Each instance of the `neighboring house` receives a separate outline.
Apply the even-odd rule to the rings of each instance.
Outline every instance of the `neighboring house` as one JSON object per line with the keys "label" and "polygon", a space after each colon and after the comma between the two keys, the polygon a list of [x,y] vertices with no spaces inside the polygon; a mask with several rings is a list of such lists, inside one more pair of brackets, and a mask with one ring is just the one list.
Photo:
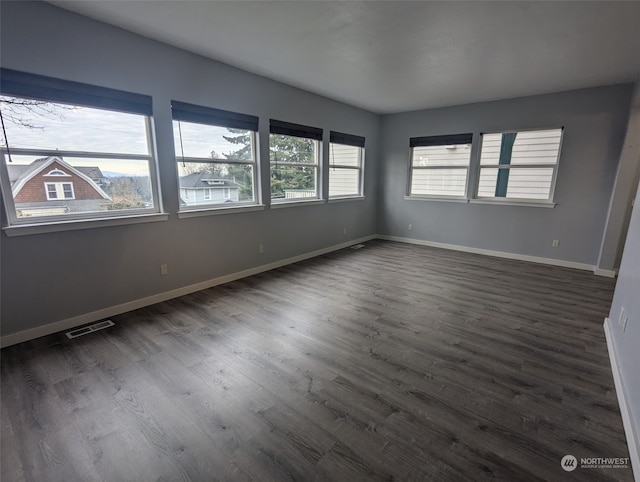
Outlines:
{"label": "neighboring house", "polygon": [[82,211],[96,211],[106,209],[106,205],[111,203],[111,199],[102,188],[106,185],[107,181],[98,167],[74,167],[64,161],[62,157],[54,156],[35,160],[30,165],[7,164],[7,168],[16,210],[20,217],[24,217],[36,215],[51,215]]}
{"label": "neighboring house", "polygon": [[216,177],[210,173],[199,172],[199,173],[190,174],[179,178],[181,205],[190,206],[231,202],[239,202],[239,190],[240,186],[231,180]]}

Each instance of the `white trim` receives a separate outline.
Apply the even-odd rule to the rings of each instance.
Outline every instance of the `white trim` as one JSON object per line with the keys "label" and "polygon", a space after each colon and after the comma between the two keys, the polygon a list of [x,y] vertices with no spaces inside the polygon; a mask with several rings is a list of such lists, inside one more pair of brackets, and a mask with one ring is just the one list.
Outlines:
{"label": "white trim", "polygon": [[233,273],[147,297],[83,314],[74,317],[0,337],[0,344],[2,348],[73,328],[161,302],[250,276],[315,257],[371,240],[376,238],[375,234],[355,239],[325,248],[284,259],[238,272]]}
{"label": "white trim", "polygon": [[168,221],[169,215],[165,213],[149,213],[151,214],[134,215],[106,218],[86,218],[55,222],[51,222],[35,224],[19,224],[3,227],[2,229],[8,237],[17,236],[85,229],[90,229],[111,226],[134,224],[163,221]]}
{"label": "white trim", "polygon": [[439,196],[417,195],[408,195],[404,196],[404,200],[409,201],[427,201],[446,202],[463,203],[467,203],[470,201],[465,197],[453,196],[448,198],[443,196],[437,197]]}
{"label": "white trim", "polygon": [[594,274],[598,276],[601,276],[610,278],[614,278],[617,276],[618,272],[617,270],[611,270],[594,267]]}
{"label": "white trim", "polygon": [[365,200],[365,196],[359,195],[354,195],[352,196],[338,196],[330,198],[329,198],[327,202],[331,204],[332,203],[337,203],[353,201],[361,201]]}
{"label": "white trim", "polygon": [[624,380],[617,357],[617,352],[611,326],[611,320],[607,317],[604,322],[604,330],[615,387],[617,397],[621,414],[631,461],[632,468],[635,480],[640,480],[640,440],[639,435],[636,430],[636,426],[633,419],[633,415],[630,409],[631,405],[629,402]]}
{"label": "white trim", "polygon": [[238,213],[256,211],[261,211],[265,209],[265,205],[261,204],[256,205],[244,205],[236,206],[214,207],[205,209],[189,210],[180,211],[178,214],[178,219],[185,219],[189,218],[213,215],[235,214]]}
{"label": "white trim", "polygon": [[506,200],[501,200],[501,198],[475,198],[468,201],[473,204],[486,204],[499,205],[514,206],[527,207],[550,208],[554,208],[557,204],[554,202],[548,201],[546,200],[538,202],[531,200],[527,200],[519,201],[518,198],[503,198]]}
{"label": "white trim", "polygon": [[309,205],[323,204],[327,201],[323,199],[311,198],[307,198],[306,197],[307,201],[302,201],[306,198],[294,198],[294,201],[276,201],[272,200],[272,204],[270,205],[270,209],[276,209],[283,208],[300,206]]}
{"label": "white trim", "polygon": [[403,237],[382,235],[378,235],[377,238],[386,240],[439,248],[497,257],[524,261],[542,264],[558,266],[590,271],[594,271],[595,267],[592,265],[558,259],[526,255],[515,253],[483,249],[459,245],[450,244]]}

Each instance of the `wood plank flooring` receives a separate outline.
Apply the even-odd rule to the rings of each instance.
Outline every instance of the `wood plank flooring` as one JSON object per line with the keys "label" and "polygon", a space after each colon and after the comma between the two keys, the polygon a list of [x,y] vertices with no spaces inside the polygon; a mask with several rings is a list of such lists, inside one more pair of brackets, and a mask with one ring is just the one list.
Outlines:
{"label": "wood plank flooring", "polygon": [[387,480],[633,480],[632,469],[561,469],[560,460],[566,454],[582,457],[628,457],[602,326],[613,294],[614,281],[586,272],[383,241],[370,241],[360,250],[347,249],[115,317],[115,327],[70,341],[61,333],[4,349],[1,354],[1,481],[114,481],[307,480],[328,481]]}

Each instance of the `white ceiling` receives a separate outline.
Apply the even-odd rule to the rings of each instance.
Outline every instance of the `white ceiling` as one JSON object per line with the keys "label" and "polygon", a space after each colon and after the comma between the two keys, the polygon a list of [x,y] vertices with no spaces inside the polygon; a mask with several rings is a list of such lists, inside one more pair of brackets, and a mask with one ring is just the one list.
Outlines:
{"label": "white ceiling", "polygon": [[296,1],[226,1],[158,0],[118,1],[52,0],[55,5],[201,55],[378,113],[387,113],[513,97],[640,80],[640,2],[514,2]]}

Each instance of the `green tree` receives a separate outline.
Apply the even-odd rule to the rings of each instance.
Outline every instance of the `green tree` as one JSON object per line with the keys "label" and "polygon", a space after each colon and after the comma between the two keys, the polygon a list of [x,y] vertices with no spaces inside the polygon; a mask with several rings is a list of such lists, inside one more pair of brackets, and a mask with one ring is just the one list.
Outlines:
{"label": "green tree", "polygon": [[[316,172],[314,168],[303,166],[278,166],[278,163],[310,163],[315,161],[315,142],[309,139],[278,135],[271,135],[269,147],[270,151],[270,160],[274,169],[271,169],[271,198],[285,198],[285,190],[315,190]],[[201,172],[208,172],[221,179],[226,179],[237,183],[240,187],[239,200],[244,201],[253,199],[253,185],[254,177],[251,166],[247,165],[220,162],[222,163],[196,164],[186,163],[181,169],[184,174],[191,174]],[[239,147],[235,150],[221,154],[211,150],[210,157],[217,160],[242,161],[250,161],[253,157],[250,131],[240,129],[228,128],[229,135],[224,136],[224,140]]]}
{"label": "green tree", "polygon": [[315,148],[316,144],[313,140],[283,135],[271,134],[269,143],[271,170],[271,198],[285,198],[285,190],[315,190],[316,176],[316,169],[308,166],[279,166],[278,163],[315,163]]}

